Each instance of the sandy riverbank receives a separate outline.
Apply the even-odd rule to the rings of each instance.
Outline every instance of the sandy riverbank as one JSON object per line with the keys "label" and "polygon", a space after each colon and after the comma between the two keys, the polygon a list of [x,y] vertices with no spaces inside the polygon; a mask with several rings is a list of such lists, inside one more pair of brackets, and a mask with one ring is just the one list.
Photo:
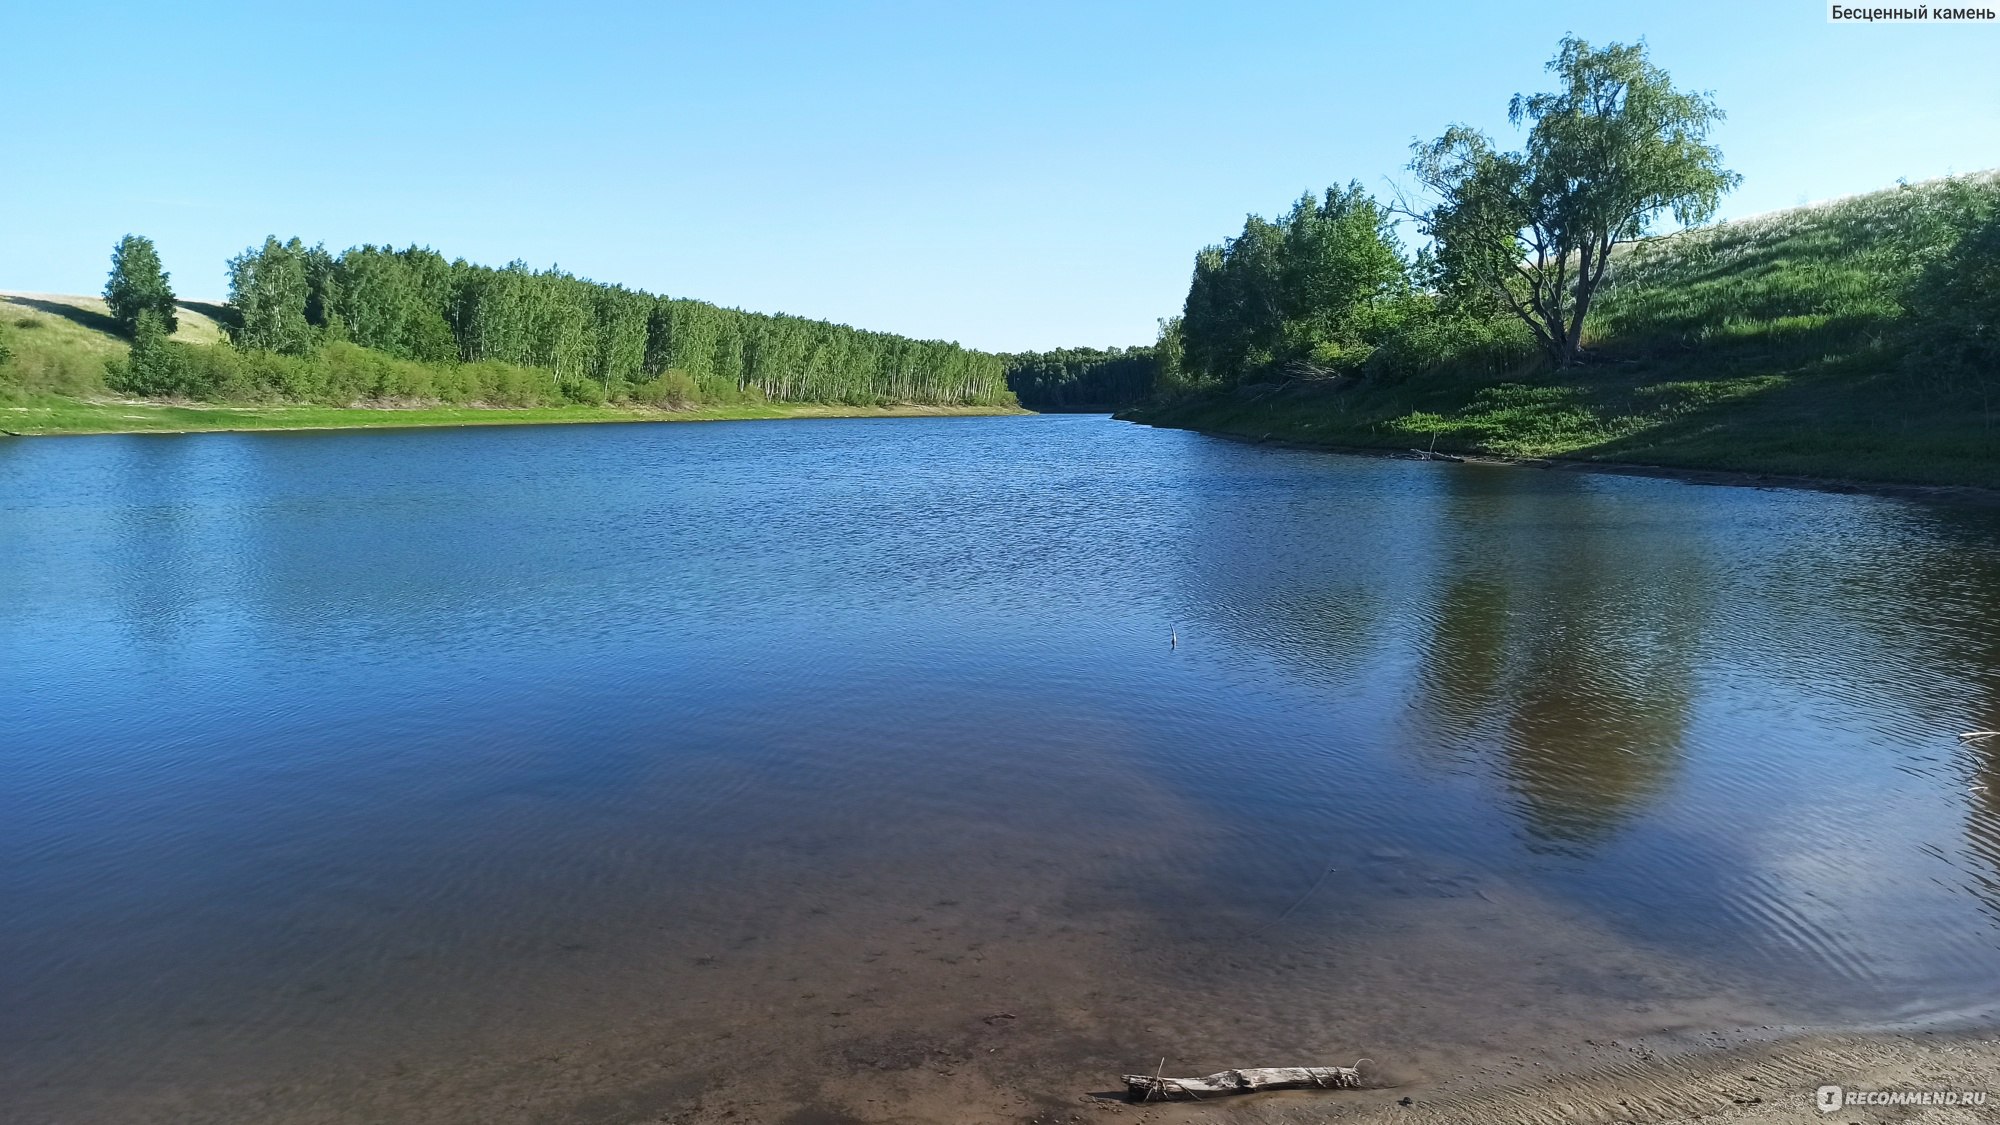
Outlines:
{"label": "sandy riverbank", "polygon": [[[1554,1125],[1558,1123],[1759,1125],[1816,1121],[1863,1123],[1920,1121],[1956,1125],[2000,1120],[2000,1036],[1988,1030],[1913,1030],[1859,1034],[1776,1034],[1767,1028],[1733,1033],[1685,1033],[1646,1039],[1579,1043],[1573,1070],[1558,1073],[1515,1060],[1436,1081],[1400,1074],[1393,1062],[1362,1069],[1383,1087],[1357,1092],[1268,1094],[1198,1105],[1102,1106],[1093,1118],[1176,1125],[1210,1122],[1234,1125],[1307,1125],[1324,1122],[1413,1125]],[[1823,1115],[1814,1103],[1819,1087],[1832,1084],[1854,1091],[1984,1091],[1988,1103],[1977,1107],[1851,1106]]]}

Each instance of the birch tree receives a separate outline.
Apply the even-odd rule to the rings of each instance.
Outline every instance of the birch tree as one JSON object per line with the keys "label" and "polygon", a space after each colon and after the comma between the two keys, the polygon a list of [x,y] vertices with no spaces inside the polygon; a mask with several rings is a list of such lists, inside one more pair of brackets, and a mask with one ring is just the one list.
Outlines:
{"label": "birch tree", "polygon": [[1522,320],[1553,364],[1566,367],[1578,360],[1591,301],[1608,272],[1615,247],[1645,238],[1669,214],[1682,227],[1711,219],[1723,194],[1740,182],[1708,137],[1724,116],[1709,94],[1676,90],[1667,72],[1649,61],[1644,43],[1594,49],[1582,39],[1567,36],[1547,69],[1559,79],[1556,91],[1512,98],[1509,122],[1528,131],[1521,151],[1500,151],[1484,133],[1456,125],[1438,139],[1413,145],[1412,171],[1436,202],[1418,218],[1434,242],[1445,285],[1481,289]]}

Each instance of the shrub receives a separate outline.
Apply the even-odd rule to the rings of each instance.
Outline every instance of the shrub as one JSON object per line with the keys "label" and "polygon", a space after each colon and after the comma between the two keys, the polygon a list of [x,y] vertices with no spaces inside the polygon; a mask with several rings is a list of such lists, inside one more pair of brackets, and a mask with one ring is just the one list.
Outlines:
{"label": "shrub", "polygon": [[550,377],[544,373],[499,362],[486,362],[470,366],[470,373],[476,381],[476,391],[468,399],[496,406],[530,406],[543,404],[554,397]]}
{"label": "shrub", "polygon": [[700,396],[695,382],[684,370],[670,369],[649,381],[632,387],[632,400],[645,405],[663,408],[683,408],[697,401]]}
{"label": "shrub", "polygon": [[1445,370],[1471,374],[1493,375],[1516,370],[1535,357],[1536,347],[1524,325],[1516,318],[1478,315],[1429,302],[1413,308],[1367,358],[1361,373],[1372,381],[1392,383]]}
{"label": "shrub", "polygon": [[136,313],[132,341],[127,357],[109,359],[106,364],[106,382],[112,389],[135,395],[158,397],[183,397],[190,394],[190,367],[182,349],[168,340],[166,327],[159,316],[149,308]]}
{"label": "shrub", "polygon": [[608,395],[604,385],[594,380],[585,378],[567,380],[561,383],[559,390],[562,399],[567,402],[584,405],[601,406],[606,402]]}

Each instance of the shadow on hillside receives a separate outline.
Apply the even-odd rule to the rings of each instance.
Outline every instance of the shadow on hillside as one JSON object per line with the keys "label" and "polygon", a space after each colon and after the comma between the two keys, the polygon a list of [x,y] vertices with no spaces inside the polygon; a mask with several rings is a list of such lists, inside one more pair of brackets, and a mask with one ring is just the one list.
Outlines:
{"label": "shadow on hillside", "polygon": [[[107,313],[52,300],[18,295],[0,296],[0,303],[31,309],[66,319],[84,328],[113,335],[122,335],[116,321]],[[226,328],[236,323],[236,311],[228,305],[214,302],[183,300],[175,302],[178,308],[205,317]]]}
{"label": "shadow on hillside", "polygon": [[178,307],[207,317],[225,328],[235,326],[237,322],[236,309],[223,303],[182,300],[177,302]]}
{"label": "shadow on hillside", "polygon": [[1726,470],[1793,474],[1836,481],[1871,480],[1891,483],[2000,485],[1994,466],[2000,459],[2000,420],[1986,404],[1959,396],[1924,393],[1895,371],[1847,371],[1806,374],[1792,372],[1784,381],[1695,409],[1635,433],[1572,451],[1568,459],[1693,466]]}
{"label": "shadow on hillside", "polygon": [[118,335],[119,331],[116,321],[106,313],[43,299],[21,296],[0,297],[0,301],[61,317],[88,329]]}

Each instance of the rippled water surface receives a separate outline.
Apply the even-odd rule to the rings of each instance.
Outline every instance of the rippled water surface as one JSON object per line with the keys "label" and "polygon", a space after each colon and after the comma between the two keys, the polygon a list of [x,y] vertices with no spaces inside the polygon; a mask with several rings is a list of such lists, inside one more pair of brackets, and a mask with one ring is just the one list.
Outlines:
{"label": "rippled water surface", "polygon": [[1961,745],[1957,732],[2000,727],[2000,517],[1852,496],[1365,459],[1256,447],[1076,416],[7,440],[0,450],[0,1116],[10,1121],[836,1121],[1033,1116],[1171,1057],[1181,1070],[1387,1057],[1412,1076],[1664,1027],[1920,1021],[2000,997],[2000,743]]}

